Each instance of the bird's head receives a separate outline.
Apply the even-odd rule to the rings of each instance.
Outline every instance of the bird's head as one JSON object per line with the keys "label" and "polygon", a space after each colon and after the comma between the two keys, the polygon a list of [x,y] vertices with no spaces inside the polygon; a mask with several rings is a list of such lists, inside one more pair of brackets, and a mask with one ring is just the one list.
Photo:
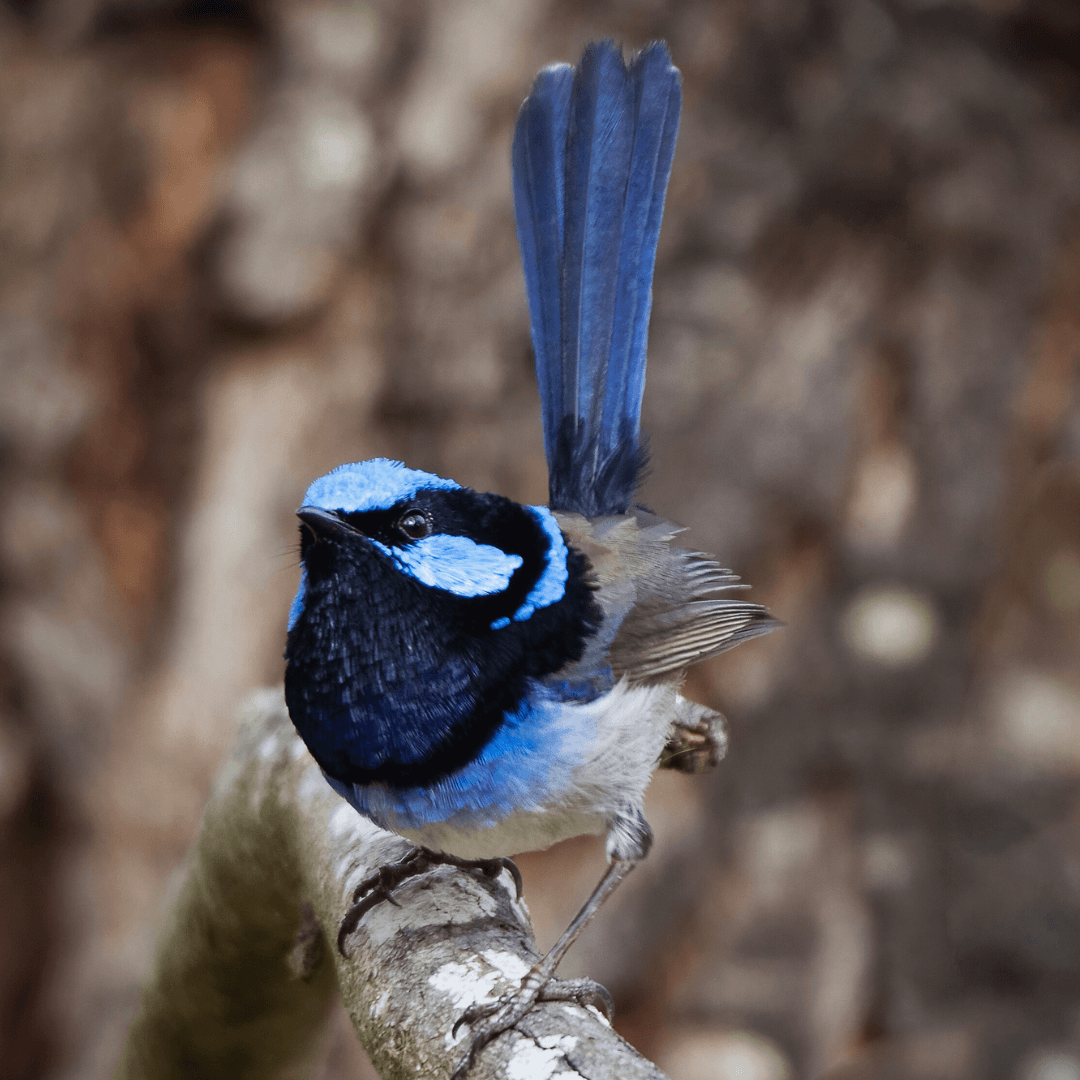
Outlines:
{"label": "bird's head", "polygon": [[[524,622],[563,599],[574,564],[554,515],[545,507],[524,506],[499,495],[480,493],[430,473],[407,468],[399,462],[381,458],[341,466],[313,482],[300,506],[302,579],[290,612],[290,633],[306,618],[390,619],[428,614],[453,621],[461,632],[484,636]],[[400,632],[408,639],[413,628],[403,625]]]}

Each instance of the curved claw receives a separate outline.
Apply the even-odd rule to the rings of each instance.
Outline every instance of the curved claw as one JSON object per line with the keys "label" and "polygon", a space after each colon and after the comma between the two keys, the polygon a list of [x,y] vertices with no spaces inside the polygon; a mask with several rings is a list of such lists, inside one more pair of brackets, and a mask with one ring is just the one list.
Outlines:
{"label": "curved claw", "polygon": [[610,1024],[613,1020],[615,1012],[614,1001],[609,991],[599,983],[587,978],[569,980],[552,980],[540,992],[537,1000],[542,1002],[557,1001],[572,1001],[582,1006],[590,1006],[603,1013]]}
{"label": "curved claw", "polygon": [[353,906],[342,919],[339,928],[337,938],[337,948],[340,955],[348,959],[349,955],[345,948],[345,941],[355,930],[363,913],[357,913],[356,906]]}
{"label": "curved claw", "polygon": [[451,1037],[456,1038],[458,1030],[464,1025],[473,1025],[479,1020],[495,1014],[505,1006],[511,1003],[515,995],[508,994],[492,1002],[484,1002],[475,1004],[466,1009],[459,1017],[452,1028]]}
{"label": "curved claw", "polygon": [[344,947],[345,940],[354,932],[363,916],[374,907],[385,901],[396,907],[401,905],[392,897],[393,890],[404,881],[417,872],[415,866],[421,855],[421,849],[415,849],[396,862],[379,868],[361,881],[354,890],[351,905],[340,923],[337,939],[338,952],[347,959],[348,955]]}
{"label": "curved claw", "polygon": [[411,875],[413,867],[420,857],[422,849],[414,849],[397,861],[380,867],[361,881],[354,890],[351,904],[355,905],[368,893],[374,890],[382,894],[381,898],[396,904],[392,899],[390,893],[394,888]]}
{"label": "curved claw", "polygon": [[506,870],[511,876],[514,882],[516,891],[516,899],[520,900],[523,893],[523,880],[519,869],[511,858],[503,857],[491,860],[491,868],[484,871],[488,876],[494,878],[500,870]]}
{"label": "curved claw", "polygon": [[343,918],[339,926],[337,942],[339,953],[344,957],[348,958],[348,954],[344,948],[344,942],[355,930],[363,916],[374,907],[385,901],[398,908],[402,906],[393,898],[388,888],[381,886],[375,886],[361,899],[355,900]]}

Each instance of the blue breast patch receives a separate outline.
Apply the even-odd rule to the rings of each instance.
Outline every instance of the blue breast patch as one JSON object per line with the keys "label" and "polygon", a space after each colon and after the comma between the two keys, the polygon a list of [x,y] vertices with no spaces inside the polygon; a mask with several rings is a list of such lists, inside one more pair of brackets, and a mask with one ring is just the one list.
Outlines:
{"label": "blue breast patch", "polygon": [[507,713],[500,728],[476,758],[454,773],[426,786],[401,789],[382,784],[347,784],[328,776],[331,785],[359,811],[384,828],[419,828],[428,824],[452,819],[459,827],[488,828],[515,811],[538,808],[555,799],[569,786],[572,771],[588,756],[596,733],[589,729],[578,732],[568,720],[562,702],[550,691],[534,685],[533,691],[514,712]]}
{"label": "blue breast patch", "polygon": [[390,547],[376,541],[371,542],[395,561],[403,571],[425,585],[445,590],[459,596],[468,597],[498,593],[507,587],[514,572],[524,562],[520,556],[505,553],[494,546],[478,543],[466,537],[449,534],[437,534],[417,541],[404,548]]}

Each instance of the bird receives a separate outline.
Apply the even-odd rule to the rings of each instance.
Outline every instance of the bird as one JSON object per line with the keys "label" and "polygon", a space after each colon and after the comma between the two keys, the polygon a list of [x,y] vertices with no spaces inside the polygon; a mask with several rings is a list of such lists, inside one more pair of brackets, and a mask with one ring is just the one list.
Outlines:
{"label": "bird", "polygon": [[779,626],[767,608],[727,594],[740,580],[705,554],[672,543],[680,529],[638,502],[649,451],[640,425],[655,257],[681,108],[681,77],[664,42],[652,42],[626,60],[616,42],[588,44],[579,63],[543,67],[519,111],[512,144],[512,183],[549,473],[549,505],[524,505],[385,458],[341,465],[312,482],[299,509],[301,580],[288,620],[284,693],[292,722],[331,786],[363,816],[416,845],[407,856],[365,877],[340,925],[339,950],[370,907],[390,898],[400,883],[441,863],[514,877],[520,896],[521,878],[509,857],[583,834],[604,834],[608,866],[594,893],[557,943],[510,994],[464,1013],[473,1037],[454,1077],[463,1077],[485,1045],[508,1029],[540,999],[579,1000],[611,1007],[605,990],[589,980],[556,981],[555,968],[604,901],[650,849],[652,835],[644,814],[644,792],[657,765],[691,768],[723,751],[720,716],[679,693],[687,667]]}

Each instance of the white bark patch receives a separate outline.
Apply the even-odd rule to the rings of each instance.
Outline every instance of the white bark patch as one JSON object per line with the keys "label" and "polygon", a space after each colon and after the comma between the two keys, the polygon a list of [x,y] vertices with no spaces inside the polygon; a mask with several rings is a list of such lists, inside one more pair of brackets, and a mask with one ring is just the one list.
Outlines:
{"label": "white bark patch", "polygon": [[567,1064],[565,1055],[574,1049],[578,1040],[572,1036],[548,1036],[534,1040],[523,1038],[518,1041],[507,1064],[507,1080],[548,1080],[557,1075],[580,1075],[573,1071],[562,1067]]}
{"label": "white bark patch", "polygon": [[455,1009],[464,1010],[479,1001],[488,999],[499,976],[497,971],[482,972],[476,962],[452,962],[443,966],[427,980],[432,987],[450,998]]}
{"label": "white bark patch", "polygon": [[606,1016],[600,1009],[593,1005],[589,1004],[582,1006],[567,1003],[563,1006],[564,1010],[571,1015],[575,1015],[575,1010],[583,1007],[606,1027],[611,1028],[610,1022]]}
{"label": "white bark patch", "polygon": [[521,981],[531,968],[520,956],[504,951],[489,949],[482,952],[483,957],[487,960],[489,964],[510,981]]}

